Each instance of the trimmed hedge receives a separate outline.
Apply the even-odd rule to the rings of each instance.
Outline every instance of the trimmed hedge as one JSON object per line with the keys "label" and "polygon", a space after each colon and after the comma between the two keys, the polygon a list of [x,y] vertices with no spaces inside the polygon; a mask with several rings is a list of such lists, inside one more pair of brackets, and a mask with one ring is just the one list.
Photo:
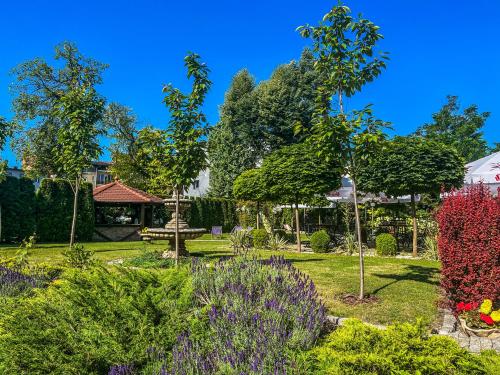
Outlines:
{"label": "trimmed hedge", "polygon": [[312,250],[316,253],[325,253],[329,250],[330,237],[326,231],[325,230],[321,230],[312,234],[311,238],[310,239],[310,243]]}
{"label": "trimmed hedge", "polygon": [[388,233],[382,233],[377,236],[375,242],[376,240],[376,251],[378,255],[386,256],[387,255],[396,255],[397,251],[397,244],[396,240],[394,236]]}
{"label": "trimmed hedge", "polygon": [[186,214],[186,218],[189,225],[194,228],[204,228],[209,231],[211,230],[212,226],[222,226],[224,232],[230,232],[238,223],[236,211],[236,201],[227,199],[207,198],[195,198],[192,202],[190,210]]}
{"label": "trimmed hedge", "polygon": [[[45,242],[64,242],[69,240],[73,210],[73,202],[74,198],[73,191],[68,181],[60,179],[44,179],[41,183],[40,187],[36,195],[36,202],[37,236],[40,241]],[[91,241],[95,224],[94,211],[94,205],[92,191],[92,185],[89,183],[83,183],[79,193],[77,222],[76,227],[76,237],[77,241]]]}
{"label": "trimmed hedge", "polygon": [[8,175],[4,181],[0,183],[0,204],[2,207],[2,224],[0,241],[13,242],[19,241],[33,234],[35,230],[35,205],[33,181],[26,178],[19,179]]}

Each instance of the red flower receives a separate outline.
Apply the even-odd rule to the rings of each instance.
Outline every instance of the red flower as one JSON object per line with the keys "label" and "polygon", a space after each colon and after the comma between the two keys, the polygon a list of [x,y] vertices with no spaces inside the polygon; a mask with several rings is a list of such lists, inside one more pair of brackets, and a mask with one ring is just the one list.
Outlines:
{"label": "red flower", "polygon": [[465,308],[465,303],[463,302],[459,302],[461,303],[458,303],[456,307],[458,313],[459,311],[459,313],[462,312]]}
{"label": "red flower", "polygon": [[473,309],[473,305],[470,303],[468,303],[464,305],[464,309],[465,311],[469,311]]}
{"label": "red flower", "polygon": [[480,313],[480,319],[486,323],[486,324],[490,325],[494,325],[494,322],[491,316]]}
{"label": "red flower", "polygon": [[478,308],[480,304],[477,302],[472,302],[471,304],[471,308],[474,310]]}

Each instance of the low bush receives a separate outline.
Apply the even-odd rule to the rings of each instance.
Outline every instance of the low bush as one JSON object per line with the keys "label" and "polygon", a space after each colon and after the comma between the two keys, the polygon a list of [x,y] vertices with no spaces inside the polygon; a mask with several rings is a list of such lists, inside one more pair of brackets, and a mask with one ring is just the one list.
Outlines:
{"label": "low bush", "polygon": [[253,229],[251,233],[254,248],[262,249],[263,248],[267,245],[268,239],[268,234],[266,230],[264,229]]}
{"label": "low bush", "polygon": [[63,252],[66,264],[71,267],[82,269],[86,269],[91,267],[96,264],[96,260],[94,258],[94,251],[87,249],[81,244],[75,243],[70,247],[66,248]]}
{"label": "low bush", "polygon": [[147,358],[147,348],[154,345],[170,351],[179,333],[187,329],[190,324],[188,312],[192,303],[192,290],[187,268],[180,268],[158,272],[118,268],[109,270],[99,267],[88,270],[69,269],[47,289],[41,290],[33,297],[12,302],[0,315],[0,374],[106,374],[113,365],[134,363],[139,369]]}
{"label": "low bush", "polygon": [[13,268],[0,265],[0,297],[17,297],[26,294],[36,288],[44,287],[49,281],[49,276],[40,269],[24,267],[22,268]]}
{"label": "low bush", "polygon": [[383,233],[376,236],[376,251],[378,255],[383,256],[389,256],[396,255],[397,251],[397,245],[396,240],[394,236],[388,233]]}
{"label": "low bush", "polygon": [[273,257],[269,260],[263,261],[238,258],[216,263],[214,267],[208,268],[202,263],[195,264],[193,270],[193,287],[196,299],[209,318],[205,329],[180,335],[172,353],[172,360],[165,360],[156,373],[175,374],[193,374],[197,373],[210,374],[279,374],[284,373],[290,364],[287,358],[290,352],[311,348],[316,341],[325,320],[325,308],[319,301],[314,285],[310,279],[298,271],[281,257]]}
{"label": "low bush", "polygon": [[329,235],[328,234],[325,230],[321,230],[312,234],[310,240],[310,244],[313,251],[317,253],[324,253],[328,251],[330,242],[331,240]]}
{"label": "low bush", "polygon": [[[488,371],[480,358],[466,351],[450,338],[439,336],[430,336],[426,333],[426,329],[420,322],[415,325],[405,324],[388,327],[385,331],[355,320],[348,320],[344,325],[323,339],[321,343],[306,354],[301,361],[302,373],[350,375],[348,374],[376,374],[380,375],[399,374],[445,375],[452,374],[488,374]],[[487,357],[488,364],[493,364],[495,360]]]}

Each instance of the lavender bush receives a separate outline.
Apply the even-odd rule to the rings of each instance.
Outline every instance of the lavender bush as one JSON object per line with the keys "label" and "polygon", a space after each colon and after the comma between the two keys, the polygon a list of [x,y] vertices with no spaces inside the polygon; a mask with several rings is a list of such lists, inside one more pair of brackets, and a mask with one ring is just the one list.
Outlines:
{"label": "lavender bush", "polygon": [[309,349],[315,343],[325,319],[325,308],[319,300],[315,287],[310,279],[296,269],[282,257],[273,257],[265,261],[254,259],[238,258],[217,262],[212,269],[199,262],[193,264],[193,287],[196,299],[208,310],[208,329],[205,336],[183,333],[178,338],[172,352],[172,357],[160,367],[159,374],[166,375],[230,373],[259,374],[285,374],[292,364],[286,355],[291,351]]}
{"label": "lavender bush", "polygon": [[20,295],[35,288],[43,286],[47,281],[47,277],[41,272],[35,269],[25,268],[26,269],[16,268],[11,268],[3,266],[0,266],[0,297],[12,297]]}

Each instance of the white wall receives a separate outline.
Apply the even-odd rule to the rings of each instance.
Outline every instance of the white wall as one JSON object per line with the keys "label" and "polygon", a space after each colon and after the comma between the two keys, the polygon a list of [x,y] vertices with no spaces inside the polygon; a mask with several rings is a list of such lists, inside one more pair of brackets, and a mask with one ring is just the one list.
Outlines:
{"label": "white wall", "polygon": [[[209,187],[209,177],[210,173],[208,169],[205,170],[200,172],[195,183],[189,187],[189,188],[185,194],[186,196],[195,197],[201,197],[206,195],[208,191]],[[196,185],[198,186],[193,186]]]}

